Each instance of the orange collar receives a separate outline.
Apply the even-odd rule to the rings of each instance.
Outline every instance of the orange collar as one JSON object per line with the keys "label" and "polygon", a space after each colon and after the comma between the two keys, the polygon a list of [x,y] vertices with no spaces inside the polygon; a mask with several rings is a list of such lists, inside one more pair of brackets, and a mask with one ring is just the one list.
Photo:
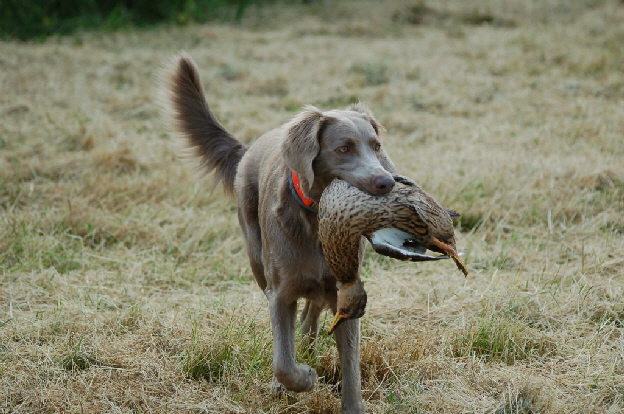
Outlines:
{"label": "orange collar", "polygon": [[315,204],[314,200],[311,199],[306,196],[303,191],[300,180],[296,172],[293,169],[288,177],[289,181],[289,186],[294,197],[299,204],[304,208],[309,211],[316,212],[316,208],[313,208]]}

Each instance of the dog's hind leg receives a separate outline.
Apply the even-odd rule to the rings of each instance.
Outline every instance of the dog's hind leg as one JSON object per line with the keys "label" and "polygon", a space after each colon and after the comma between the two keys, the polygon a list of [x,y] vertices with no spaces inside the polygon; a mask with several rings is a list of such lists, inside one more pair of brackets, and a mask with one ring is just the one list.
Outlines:
{"label": "dog's hind leg", "polygon": [[351,319],[344,322],[337,327],[335,331],[335,337],[340,359],[342,374],[342,412],[350,414],[360,414],[364,413],[364,407],[361,395],[360,347],[360,319]]}
{"label": "dog's hind leg", "polygon": [[264,268],[262,261],[262,249],[261,232],[257,218],[257,206],[246,203],[241,203],[238,213],[240,226],[243,231],[246,248],[249,260],[253,274],[261,290],[264,292],[267,286]]}
{"label": "dog's hind leg", "polygon": [[303,345],[309,348],[311,348],[314,344],[319,331],[319,317],[324,307],[315,302],[307,299],[301,315],[301,331],[304,337],[303,341]]}
{"label": "dog's hind leg", "polygon": [[275,377],[279,383],[283,385],[287,390],[298,392],[309,391],[313,389],[316,383],[317,377],[315,370],[304,364],[296,363],[295,356],[295,337],[296,301],[287,302],[280,298],[273,292],[266,292],[269,300],[271,322],[273,333],[273,369]]}

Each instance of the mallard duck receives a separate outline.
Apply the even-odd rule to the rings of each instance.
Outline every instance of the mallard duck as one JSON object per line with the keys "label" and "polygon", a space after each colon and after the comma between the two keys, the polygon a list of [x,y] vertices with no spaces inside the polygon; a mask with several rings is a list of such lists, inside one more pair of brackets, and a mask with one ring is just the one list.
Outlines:
{"label": "mallard duck", "polygon": [[[440,205],[411,179],[401,176],[395,176],[395,187],[389,194],[379,196],[371,195],[360,190],[344,181],[336,179],[325,189],[320,199],[318,208],[319,220],[319,236],[325,257],[337,280],[338,293],[337,302],[337,312],[329,330],[330,335],[340,322],[347,319],[356,319],[364,314],[367,298],[363,283],[359,277],[364,245],[363,235],[378,253],[401,260],[420,261],[438,260],[451,258],[466,277],[468,273],[464,262],[457,252],[452,217],[460,215]],[[426,254],[427,250],[443,254],[435,256]]]}

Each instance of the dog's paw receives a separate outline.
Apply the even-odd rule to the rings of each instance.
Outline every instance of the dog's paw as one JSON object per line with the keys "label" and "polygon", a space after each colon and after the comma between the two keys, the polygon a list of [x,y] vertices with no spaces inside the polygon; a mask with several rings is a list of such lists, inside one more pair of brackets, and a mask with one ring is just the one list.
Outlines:
{"label": "dog's paw", "polygon": [[302,375],[302,382],[301,380],[302,387],[302,391],[310,391],[314,389],[317,381],[317,374],[315,370],[309,366],[304,364],[297,364],[297,368],[301,371]]}
{"label": "dog's paw", "polygon": [[286,371],[276,371],[275,374],[276,383],[281,384],[287,391],[301,392],[310,391],[314,389],[317,379],[317,375],[315,370],[309,366],[304,364],[296,364],[293,369]]}

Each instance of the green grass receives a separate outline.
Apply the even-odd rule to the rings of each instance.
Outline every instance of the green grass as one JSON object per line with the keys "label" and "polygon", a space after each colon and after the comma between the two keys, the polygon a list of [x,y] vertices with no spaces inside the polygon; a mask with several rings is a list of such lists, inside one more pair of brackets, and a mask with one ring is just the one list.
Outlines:
{"label": "green grass", "polygon": [[498,318],[486,318],[480,320],[474,325],[462,332],[452,345],[452,352],[455,357],[475,357],[482,358],[487,361],[498,361],[511,365],[532,358],[541,358],[547,356],[554,356],[555,349],[553,343],[543,336],[536,330],[525,326],[522,322],[510,319]]}
{"label": "green grass", "polygon": [[85,370],[91,368],[89,367],[100,365],[99,361],[93,356],[88,352],[83,349],[83,345],[84,337],[81,337],[75,344],[71,353],[62,359],[61,364],[62,368],[68,371]]}
{"label": "green grass", "polygon": [[233,316],[229,323],[223,327],[219,327],[217,331],[211,335],[213,341],[205,342],[200,327],[194,322],[189,343],[181,356],[182,368],[187,376],[195,380],[204,380],[215,383],[227,383],[229,378],[240,375],[244,372],[248,376],[257,376],[263,373],[268,381],[271,375],[271,339],[267,332],[255,324],[253,320],[243,321]]}

